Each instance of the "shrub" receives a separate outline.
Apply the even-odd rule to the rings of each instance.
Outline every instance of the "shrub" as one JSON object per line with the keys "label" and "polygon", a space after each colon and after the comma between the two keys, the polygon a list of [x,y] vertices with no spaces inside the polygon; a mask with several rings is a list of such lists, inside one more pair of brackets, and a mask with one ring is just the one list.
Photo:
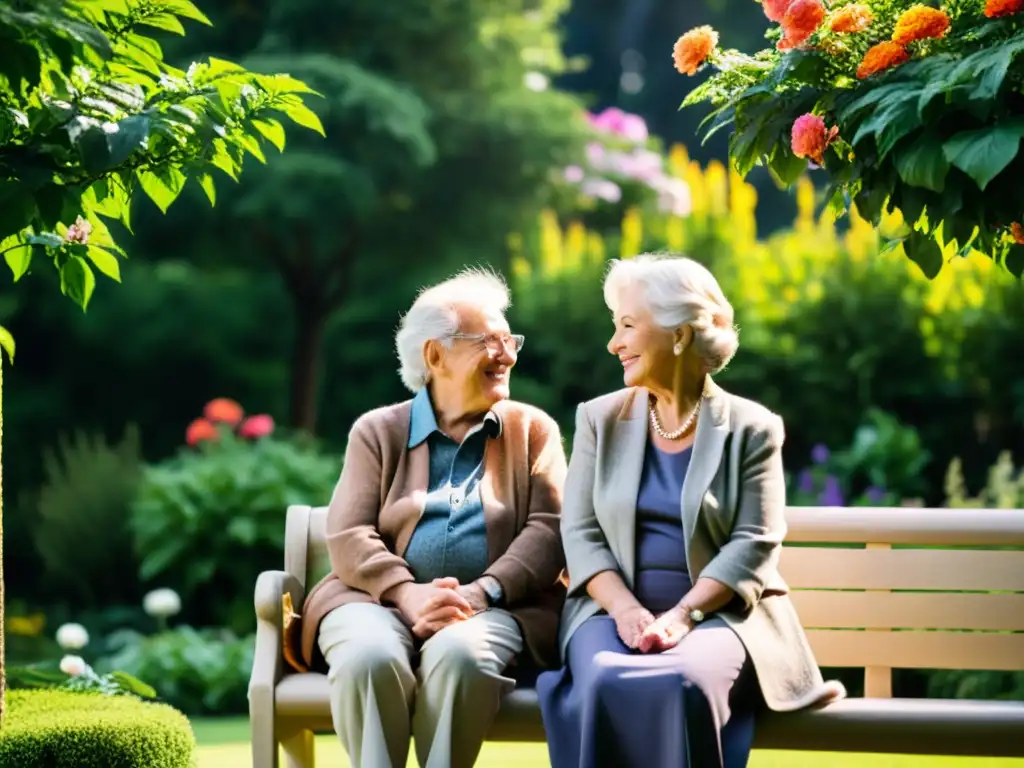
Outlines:
{"label": "shrub", "polygon": [[96,662],[96,671],[101,674],[117,670],[156,684],[159,697],[190,716],[240,714],[247,712],[247,689],[253,661],[254,640],[251,636],[238,638],[229,631],[212,629],[198,630],[184,626],[147,637],[133,631],[116,632],[107,639],[107,646],[114,651]]}
{"label": "shrub", "polygon": [[187,768],[193,764],[195,740],[188,721],[183,714],[166,705],[144,702],[132,697],[48,690],[40,691],[16,691],[8,691],[8,713],[0,734],[0,765],[22,768]]}
{"label": "shrub", "polygon": [[62,438],[56,448],[43,456],[46,479],[38,494],[38,521],[34,533],[36,547],[46,567],[46,576],[59,593],[76,606],[76,611],[136,600],[138,592],[130,527],[130,508],[137,491],[142,469],[141,453],[138,429],[131,425],[117,444],[109,444],[102,435],[92,436],[80,433],[71,438]]}
{"label": "shrub", "polygon": [[276,433],[250,441],[221,426],[213,439],[206,436],[167,461],[146,468],[133,509],[132,523],[142,580],[173,588],[181,597],[184,619],[198,626],[228,626],[241,635],[251,630],[255,622],[252,604],[252,588],[259,573],[282,564],[285,512],[288,504],[328,502],[338,475],[342,459],[321,452],[317,444],[307,439],[279,437]]}

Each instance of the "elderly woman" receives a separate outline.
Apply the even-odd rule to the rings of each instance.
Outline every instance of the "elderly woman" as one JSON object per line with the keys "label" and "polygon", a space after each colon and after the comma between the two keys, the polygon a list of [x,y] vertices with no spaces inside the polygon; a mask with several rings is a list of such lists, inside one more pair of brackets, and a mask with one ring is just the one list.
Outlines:
{"label": "elderly woman", "polygon": [[844,696],[841,684],[824,682],[776,566],[785,532],[785,491],[781,451],[784,435],[781,419],[758,404],[726,393],[709,379],[730,361],[738,347],[732,309],[709,270],[689,259],[641,257],[613,264],[604,286],[615,329],[607,349],[621,361],[626,388],[579,405],[561,523],[570,583],[561,629],[564,669],[540,675],[538,687],[553,768],[745,767],[752,743],[755,712],[762,701],[775,711],[794,710]]}
{"label": "elderly woman", "polygon": [[411,400],[373,410],[359,418],[351,429],[342,473],[330,505],[326,531],[332,571],[307,597],[303,623],[304,657],[310,664],[317,645],[329,669],[332,722],[353,765],[363,768],[405,767],[412,735],[420,765],[432,768],[472,767],[503,696],[515,686],[506,669],[523,653],[542,666],[557,662],[557,626],[565,589],[558,580],[565,563],[558,528],[566,466],[559,430],[551,418],[535,408],[509,400],[509,378],[524,338],[511,333],[503,314],[510,302],[506,285],[491,273],[468,271],[422,292],[402,320],[396,339],[403,383],[415,394]]}

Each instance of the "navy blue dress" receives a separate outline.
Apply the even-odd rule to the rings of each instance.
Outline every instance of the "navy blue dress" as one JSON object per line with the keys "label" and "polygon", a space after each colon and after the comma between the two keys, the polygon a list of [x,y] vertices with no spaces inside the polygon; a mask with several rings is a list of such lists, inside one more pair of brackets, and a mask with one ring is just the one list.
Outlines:
{"label": "navy blue dress", "polygon": [[[751,662],[741,641],[722,620],[712,617],[699,625],[676,647],[662,653],[642,654],[626,647],[618,637],[614,621],[602,612],[582,624],[569,641],[563,669],[539,675],[537,685],[552,768],[745,768],[753,741],[754,721],[759,692]],[[692,450],[668,454],[648,444],[637,502],[635,595],[656,616],[675,606],[692,587],[686,564],[680,498]]]}

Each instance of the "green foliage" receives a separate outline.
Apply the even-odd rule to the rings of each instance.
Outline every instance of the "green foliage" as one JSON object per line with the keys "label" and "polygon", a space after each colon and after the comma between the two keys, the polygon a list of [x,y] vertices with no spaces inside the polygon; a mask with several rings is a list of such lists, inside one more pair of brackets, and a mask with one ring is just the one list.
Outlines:
{"label": "green foliage", "polygon": [[254,643],[253,636],[238,638],[227,630],[195,630],[187,625],[147,637],[132,631],[113,633],[108,642],[112,652],[97,662],[97,671],[122,670],[142,679],[156,681],[160,698],[190,716],[242,714],[247,713],[247,689],[252,666]]}
{"label": "green foliage", "polygon": [[43,455],[46,480],[34,500],[39,513],[34,529],[34,540],[46,570],[46,579],[80,610],[133,601],[138,597],[137,580],[131,575],[136,569],[130,526],[131,505],[136,495],[142,471],[142,458],[138,428],[130,426],[118,444],[110,444],[103,436],[78,433],[72,438],[62,438],[55,449]]}
{"label": "green foliage", "polygon": [[80,693],[90,692],[108,696],[133,696],[143,699],[155,699],[156,690],[132,675],[120,670],[115,670],[99,675],[86,663],[81,674],[70,675],[58,670],[50,670],[39,666],[23,667],[8,667],[6,670],[8,689],[49,690],[60,689]]}
{"label": "green foliage", "polygon": [[33,258],[50,260],[59,273],[61,291],[85,310],[96,286],[95,271],[120,281],[119,259],[125,258],[100,217],[115,219],[131,230],[130,200],[138,187],[164,212],[193,178],[213,204],[215,191],[212,174],[215,168],[236,181],[248,154],[265,163],[264,145],[284,149],[283,119],[323,134],[322,125],[303,99],[314,92],[302,82],[287,75],[254,73],[216,57],[181,70],[164,61],[161,45],[150,36],[156,29],[184,34],[183,20],[210,23],[190,0],[154,3],[147,0],[40,0],[27,12],[19,2],[0,1],[0,36],[5,50],[0,66],[0,247],[16,282],[31,269]]}
{"label": "green foliage", "polygon": [[824,154],[823,165],[829,184],[826,196],[838,212],[846,210],[852,200],[871,224],[880,225],[884,211],[901,211],[908,226],[893,238],[929,279],[935,277],[948,259],[977,249],[1019,277],[1024,269],[1024,245],[1015,243],[1008,229],[1024,212],[1020,180],[1024,165],[1020,150],[1024,121],[1024,29],[1015,18],[986,20],[980,3],[947,3],[952,28],[944,38],[909,43],[910,62],[863,78],[856,72],[869,46],[890,37],[896,18],[915,3],[869,1],[876,21],[862,34],[831,33],[828,20],[815,32],[807,49],[782,52],[768,49],[751,58],[735,51],[716,51],[709,61],[719,71],[685,98],[683,106],[704,102],[713,104],[709,133],[731,124],[730,156],[743,176],[758,164],[767,165],[781,185],[790,186],[804,169],[804,161],[793,156],[790,133],[797,118],[810,112],[823,118],[827,127],[836,126],[840,136]]}
{"label": "green foliage", "polygon": [[996,462],[989,470],[987,482],[977,496],[970,496],[963,476],[962,461],[957,457],[951,461],[947,470],[945,484],[946,500],[945,505],[949,508],[985,508],[1016,509],[1024,507],[1024,470],[1015,467],[1012,455],[1009,451],[1003,451],[999,456]]}
{"label": "green foliage", "polygon": [[193,763],[195,740],[187,718],[167,705],[143,702],[135,698],[60,691],[22,691],[8,692],[9,711],[0,734],[0,764],[25,768],[109,768],[114,765],[129,768],[189,768]]}
{"label": "green foliage", "polygon": [[132,512],[132,525],[142,580],[175,589],[181,595],[185,617],[198,624],[227,626],[242,634],[253,625],[252,587],[259,572],[279,565],[283,558],[284,513],[289,504],[328,502],[342,464],[340,457],[321,452],[314,442],[268,437],[250,443],[224,430],[218,440],[203,442],[198,449],[184,449],[175,457],[146,469]]}

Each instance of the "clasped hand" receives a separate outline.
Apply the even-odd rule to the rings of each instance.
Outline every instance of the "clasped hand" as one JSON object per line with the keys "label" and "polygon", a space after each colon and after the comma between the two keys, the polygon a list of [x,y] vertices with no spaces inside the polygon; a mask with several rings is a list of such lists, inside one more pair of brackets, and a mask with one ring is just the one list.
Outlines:
{"label": "clasped hand", "polygon": [[422,639],[426,639],[450,624],[465,620],[487,607],[485,596],[481,588],[474,584],[460,585],[458,579],[452,577],[438,578],[428,584],[403,584],[395,596],[396,606],[411,626],[413,634]]}
{"label": "clasped hand", "polygon": [[617,634],[626,646],[642,653],[656,653],[665,651],[677,645],[692,628],[684,610],[679,607],[673,608],[656,618],[652,613],[638,604],[634,604],[617,611],[613,611],[611,615],[616,624]]}

